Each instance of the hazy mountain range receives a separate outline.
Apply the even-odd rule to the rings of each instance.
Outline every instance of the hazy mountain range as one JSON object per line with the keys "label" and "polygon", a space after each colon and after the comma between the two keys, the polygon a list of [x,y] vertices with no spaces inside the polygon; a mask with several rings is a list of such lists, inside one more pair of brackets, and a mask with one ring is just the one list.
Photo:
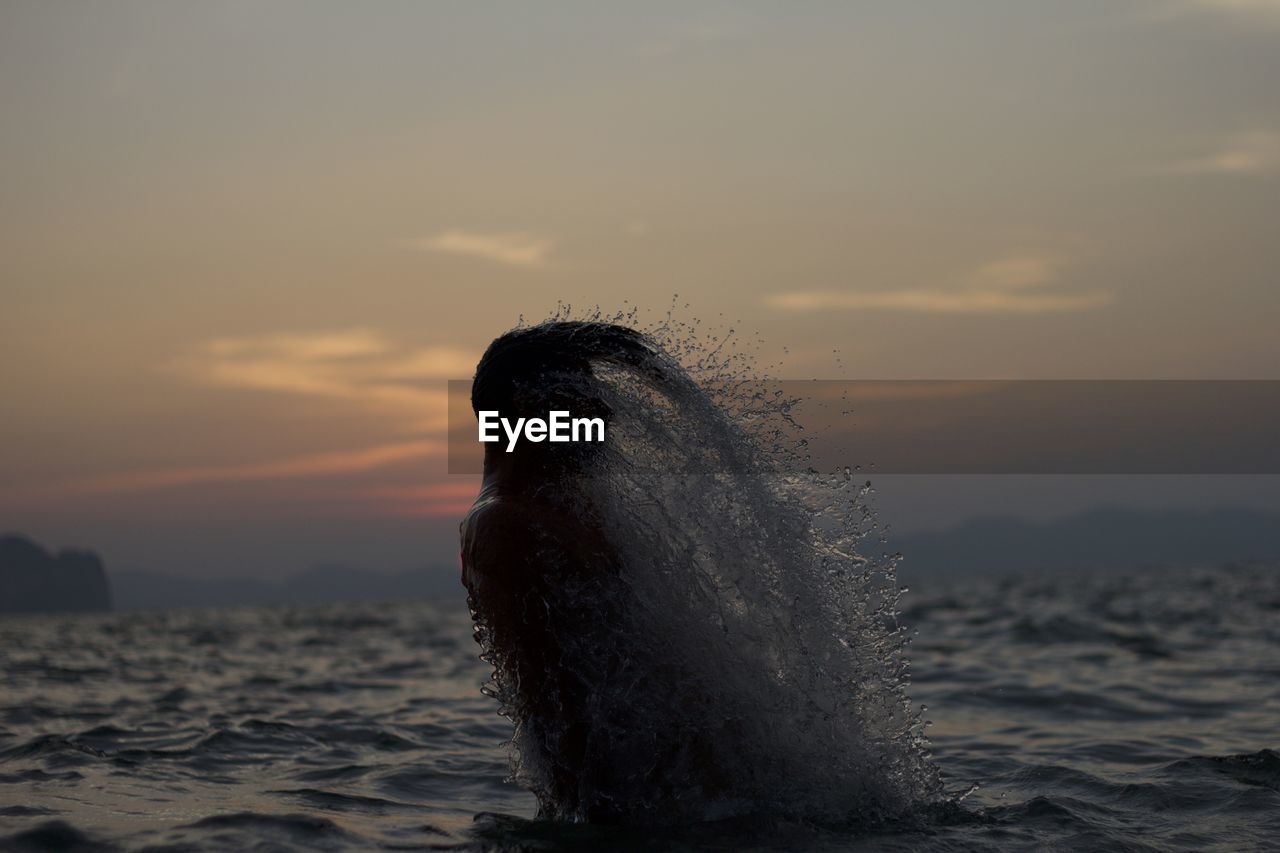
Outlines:
{"label": "hazy mountain range", "polygon": [[[1280,563],[1280,514],[1241,509],[1152,511],[1106,508],[1047,522],[1034,522],[1008,517],[979,519],[947,530],[896,537],[888,545],[904,554],[899,574],[908,580],[933,577],[1106,568],[1125,569],[1159,565],[1180,566],[1259,561]],[[198,579],[157,572],[124,570],[105,572],[96,554],[64,551],[55,556],[22,536],[0,536],[0,613],[101,610],[114,606],[121,610],[178,607],[207,607],[391,600],[464,600],[456,566],[443,564],[390,574],[342,566],[318,566],[277,583],[244,578]]]}
{"label": "hazy mountain range", "polygon": [[912,534],[889,543],[904,554],[899,573],[905,577],[930,577],[984,573],[1005,574],[1028,571],[1066,571],[1078,569],[1208,565],[1229,562],[1280,562],[1280,514],[1242,509],[1192,510],[1146,510],[1103,508],[1043,523],[1007,517],[978,519],[944,531]]}

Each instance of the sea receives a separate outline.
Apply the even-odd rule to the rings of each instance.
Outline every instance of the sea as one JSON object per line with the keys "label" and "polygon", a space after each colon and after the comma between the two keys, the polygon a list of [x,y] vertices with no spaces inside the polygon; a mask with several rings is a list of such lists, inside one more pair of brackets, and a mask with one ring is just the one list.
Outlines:
{"label": "sea", "polygon": [[911,634],[909,697],[924,709],[931,759],[944,778],[946,798],[892,823],[850,820],[834,825],[760,815],[668,826],[618,828],[537,820],[533,796],[508,780],[510,723],[480,689],[491,673],[479,659],[466,604],[421,602],[8,617],[0,621],[0,850],[775,850],[779,851],[1016,850],[1280,850],[1280,565],[1226,566],[917,581],[899,600],[900,618]]}

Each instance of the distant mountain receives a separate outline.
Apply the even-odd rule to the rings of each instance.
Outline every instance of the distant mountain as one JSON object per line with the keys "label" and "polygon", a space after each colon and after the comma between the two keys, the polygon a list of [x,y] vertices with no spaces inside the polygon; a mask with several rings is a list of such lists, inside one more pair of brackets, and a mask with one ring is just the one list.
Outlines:
{"label": "distant mountain", "polygon": [[[899,574],[909,581],[914,578],[1109,568],[1124,569],[1155,565],[1183,566],[1255,561],[1280,562],[1280,514],[1240,509],[1150,511],[1110,507],[1040,524],[1008,517],[979,519],[945,531],[909,535],[891,540],[890,545],[904,554]],[[55,557],[25,537],[0,536],[0,613],[107,610],[113,602],[119,610],[327,603],[350,601],[450,600],[461,603],[465,596],[455,568],[427,567],[391,574],[338,566],[320,566],[276,583],[251,579],[200,579],[141,571],[112,571],[110,588],[100,560],[90,552],[64,551]]]}
{"label": "distant mountain", "polygon": [[464,594],[456,572],[426,567],[392,574],[338,566],[320,566],[278,582],[269,582],[250,579],[197,579],[151,572],[125,571],[112,573],[117,607],[122,610],[185,607],[216,607],[327,603],[353,601],[462,600]]}
{"label": "distant mountain", "polygon": [[106,611],[111,609],[111,595],[103,564],[97,555],[86,551],[65,550],[55,555],[23,536],[10,534],[0,537],[0,613],[29,613]]}
{"label": "distant mountain", "polygon": [[899,574],[905,578],[931,576],[1104,568],[1130,568],[1155,565],[1186,566],[1255,561],[1280,561],[1280,514],[1240,509],[1196,510],[1145,510],[1104,508],[1041,524],[1013,518],[987,518],[966,523],[949,530],[903,536],[890,544],[904,555]]}

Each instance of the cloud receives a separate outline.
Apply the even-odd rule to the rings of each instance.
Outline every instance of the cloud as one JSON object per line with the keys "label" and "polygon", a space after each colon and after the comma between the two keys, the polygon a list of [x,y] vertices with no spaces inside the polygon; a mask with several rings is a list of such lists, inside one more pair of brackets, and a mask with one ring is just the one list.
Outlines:
{"label": "cloud", "polygon": [[[56,502],[79,496],[145,492],[200,485],[347,476],[396,467],[418,459],[447,457],[448,392],[444,380],[468,376],[473,371],[477,354],[450,346],[398,346],[373,329],[351,328],[305,334],[281,333],[239,337],[220,337],[207,341],[167,368],[187,380],[205,385],[249,391],[328,398],[347,406],[390,415],[389,431],[401,433],[401,440],[385,440],[360,447],[216,465],[176,465],[149,467],[33,486],[23,491],[20,502]],[[445,484],[440,493],[404,494],[394,506],[384,500],[376,503],[392,513],[449,515],[461,508],[465,487]]]}
{"label": "cloud", "polygon": [[209,351],[221,356],[235,356],[259,350],[272,350],[297,359],[317,360],[345,358],[380,354],[387,349],[387,343],[374,331],[362,328],[304,335],[282,333],[254,338],[217,338],[208,342],[206,346]]}
{"label": "cloud", "polygon": [[206,342],[173,366],[180,374],[201,384],[258,391],[331,398],[399,417],[407,429],[442,429],[447,419],[447,392],[441,387],[423,387],[422,383],[470,376],[476,362],[476,353],[448,346],[403,347],[395,345],[374,330],[360,328],[304,334],[274,334],[246,337],[223,337]]}
{"label": "cloud", "polygon": [[1238,27],[1263,27],[1267,32],[1280,25],[1280,0],[1146,0],[1141,12],[1149,19],[1159,22],[1194,21],[1208,19],[1216,19],[1227,26]]}
{"label": "cloud", "polygon": [[433,236],[414,241],[413,245],[417,248],[428,251],[455,254],[479,258],[505,265],[526,268],[544,267],[554,243],[549,238],[527,232],[484,233],[455,229],[449,229]]}
{"label": "cloud", "polygon": [[1267,16],[1280,20],[1280,0],[1189,0],[1184,4],[1190,7],[1229,13]]}
{"label": "cloud", "polygon": [[760,22],[757,17],[745,13],[740,9],[722,11],[712,15],[680,22],[654,38],[640,43],[635,49],[641,56],[667,57],[680,52],[695,50],[738,41],[760,30]]}
{"label": "cloud", "polygon": [[1204,156],[1169,164],[1164,171],[1187,175],[1230,175],[1239,176],[1273,174],[1280,174],[1280,133],[1268,132],[1253,132],[1236,135],[1227,139],[1218,149]]}
{"label": "cloud", "polygon": [[1077,312],[1106,306],[1114,300],[1111,294],[1099,291],[1075,294],[1030,294],[989,291],[956,292],[928,289],[909,289],[896,291],[866,292],[832,291],[807,291],[778,294],[768,299],[771,306],[792,311],[816,311],[834,309],[856,310],[863,309],[893,310],[926,313],[969,314],[1017,314],[1028,315]]}
{"label": "cloud", "polygon": [[786,311],[813,312],[828,310],[882,310],[924,313],[960,314],[1031,315],[1077,312],[1105,307],[1115,300],[1112,293],[1099,290],[1072,292],[1038,290],[1055,281],[1062,264],[1058,258],[1041,255],[1017,255],[998,259],[976,268],[951,288],[912,288],[872,291],[833,290],[794,291],[774,294],[766,298],[767,305]]}
{"label": "cloud", "polygon": [[984,264],[972,272],[968,278],[970,284],[976,289],[992,289],[1003,290],[1041,286],[1052,281],[1061,266],[1061,262],[1052,256],[1009,256]]}
{"label": "cloud", "polygon": [[200,484],[344,475],[364,472],[419,458],[444,456],[448,448],[442,441],[420,440],[409,442],[386,444],[357,449],[319,453],[269,461],[230,465],[170,467],[136,470],[58,484],[41,491],[51,497],[144,491]]}

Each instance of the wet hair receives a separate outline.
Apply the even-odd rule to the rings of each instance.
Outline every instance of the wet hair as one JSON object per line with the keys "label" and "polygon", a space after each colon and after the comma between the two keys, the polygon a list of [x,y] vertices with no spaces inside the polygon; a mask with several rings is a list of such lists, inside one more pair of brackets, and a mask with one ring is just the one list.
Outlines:
{"label": "wet hair", "polygon": [[566,408],[574,414],[608,415],[597,410],[604,402],[584,394],[584,383],[593,377],[593,364],[608,363],[650,370],[660,350],[646,336],[630,328],[604,322],[556,321],[512,330],[494,340],[481,358],[473,380],[471,398],[474,411],[488,410],[519,416],[544,415],[551,407]]}

